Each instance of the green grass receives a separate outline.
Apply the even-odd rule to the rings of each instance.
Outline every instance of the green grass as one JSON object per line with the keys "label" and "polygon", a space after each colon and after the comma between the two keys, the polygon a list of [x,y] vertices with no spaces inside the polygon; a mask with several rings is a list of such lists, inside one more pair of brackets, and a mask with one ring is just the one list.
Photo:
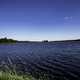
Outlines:
{"label": "green grass", "polygon": [[[42,72],[42,74],[37,76],[34,72],[34,75],[31,75],[31,74],[27,72],[25,73],[17,71],[16,70],[15,66],[13,65],[12,69],[11,69],[6,65],[7,66],[3,66],[0,70],[0,80],[50,80],[47,74],[42,75],[44,74]],[[34,77],[33,78],[33,76],[34,76]]]}
{"label": "green grass", "polygon": [[36,79],[29,75],[19,75],[15,73],[11,72],[6,72],[0,71],[0,80],[36,80]]}

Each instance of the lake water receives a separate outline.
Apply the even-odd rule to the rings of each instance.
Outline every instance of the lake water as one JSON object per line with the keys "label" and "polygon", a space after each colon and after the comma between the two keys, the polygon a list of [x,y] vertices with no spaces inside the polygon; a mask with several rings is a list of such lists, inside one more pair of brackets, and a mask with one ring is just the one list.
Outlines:
{"label": "lake water", "polygon": [[[33,42],[29,43],[24,43],[8,44],[0,44],[0,69],[4,69],[2,68],[5,67],[8,69],[10,66],[10,68],[15,67],[16,70],[20,72],[26,73],[28,72],[33,75],[33,76],[37,78],[41,76],[43,77],[47,77],[47,79],[45,80],[54,80],[52,79],[57,80],[80,80],[80,45],[79,43],[58,42],[53,42],[47,43],[49,42],[40,43],[38,42],[34,43],[36,42]],[[43,78],[42,80],[44,80]]]}

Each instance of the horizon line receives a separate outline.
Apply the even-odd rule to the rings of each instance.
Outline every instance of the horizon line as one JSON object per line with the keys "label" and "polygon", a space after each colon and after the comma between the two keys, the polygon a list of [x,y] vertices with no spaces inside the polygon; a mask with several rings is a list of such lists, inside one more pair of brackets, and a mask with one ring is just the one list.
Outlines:
{"label": "horizon line", "polygon": [[72,39],[66,39],[54,40],[50,40],[46,39],[42,40],[20,40],[12,38],[4,37],[4,38],[0,38],[0,39],[4,39],[7,38],[5,39],[10,39],[20,41],[39,41],[37,42],[44,41],[63,41],[74,40],[80,40],[80,38]]}

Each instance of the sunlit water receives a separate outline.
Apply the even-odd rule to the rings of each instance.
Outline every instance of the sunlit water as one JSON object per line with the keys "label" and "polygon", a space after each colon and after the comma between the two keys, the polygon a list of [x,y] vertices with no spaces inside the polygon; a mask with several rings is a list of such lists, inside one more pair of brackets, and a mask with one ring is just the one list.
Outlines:
{"label": "sunlit water", "polygon": [[54,80],[52,79],[57,80],[80,80],[80,44],[78,43],[66,43],[64,42],[60,43],[53,42],[49,43],[24,43],[8,44],[0,44],[0,69],[3,69],[1,68],[6,67],[7,69],[6,65],[11,68],[11,66],[15,67],[16,70],[20,72],[26,73],[28,72],[34,76],[34,77],[38,78],[40,76],[46,76],[48,80]]}

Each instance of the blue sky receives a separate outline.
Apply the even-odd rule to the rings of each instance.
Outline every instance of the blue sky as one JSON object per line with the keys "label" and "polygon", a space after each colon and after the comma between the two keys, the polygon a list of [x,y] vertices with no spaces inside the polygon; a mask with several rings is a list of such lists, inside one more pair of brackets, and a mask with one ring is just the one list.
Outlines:
{"label": "blue sky", "polygon": [[56,40],[73,39],[79,39],[80,37],[80,0],[0,0],[0,37],[6,37],[15,39],[20,40],[47,40]]}

